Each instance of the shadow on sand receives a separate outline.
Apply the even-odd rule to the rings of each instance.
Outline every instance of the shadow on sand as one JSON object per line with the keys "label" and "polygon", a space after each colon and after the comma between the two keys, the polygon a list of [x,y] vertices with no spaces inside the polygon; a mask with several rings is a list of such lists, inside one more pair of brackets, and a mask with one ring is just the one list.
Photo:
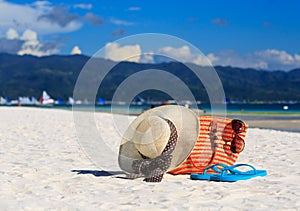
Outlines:
{"label": "shadow on sand", "polygon": [[90,174],[96,177],[104,177],[117,175],[124,174],[124,172],[120,171],[108,171],[100,170],[102,171],[96,170],[73,170],[70,172],[74,172],[78,174]]}

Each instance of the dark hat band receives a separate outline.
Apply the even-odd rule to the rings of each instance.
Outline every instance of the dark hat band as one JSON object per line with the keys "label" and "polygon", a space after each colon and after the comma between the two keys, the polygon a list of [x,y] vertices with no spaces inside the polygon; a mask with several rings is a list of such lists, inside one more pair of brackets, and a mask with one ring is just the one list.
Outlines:
{"label": "dark hat band", "polygon": [[141,154],[144,159],[145,160],[134,160],[132,163],[132,168],[135,172],[136,173],[129,175],[132,177],[138,177],[142,175],[146,177],[145,181],[148,182],[159,182],[163,179],[163,174],[167,171],[170,166],[172,158],[171,154],[174,150],[176,146],[178,135],[175,125],[169,120],[167,119],[163,119],[168,123],[171,132],[170,135],[168,142],[161,155],[155,158],[151,159]]}

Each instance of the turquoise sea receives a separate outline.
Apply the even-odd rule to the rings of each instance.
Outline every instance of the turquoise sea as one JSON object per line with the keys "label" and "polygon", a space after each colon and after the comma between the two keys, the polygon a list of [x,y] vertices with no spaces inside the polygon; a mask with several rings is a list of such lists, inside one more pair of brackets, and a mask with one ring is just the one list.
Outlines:
{"label": "turquoise sea", "polygon": [[[195,109],[197,108],[201,110],[200,115],[214,115],[225,117],[241,119],[246,121],[249,120],[295,120],[295,122],[300,122],[300,103],[294,104],[284,104],[279,103],[275,104],[226,104],[226,113],[219,113],[215,109],[213,114],[211,112],[211,104],[198,104],[189,108]],[[93,111],[100,112],[115,113],[129,115],[138,115],[144,111],[151,108],[151,104],[135,105],[112,105],[108,104],[100,105],[87,105],[83,104],[79,105],[66,105],[58,104],[60,105],[47,106],[25,105],[21,106],[28,107],[32,107],[52,109],[60,109],[72,111],[74,109],[81,111]],[[295,125],[293,128],[289,129],[284,128],[281,130],[285,130],[293,132],[300,132],[300,126]],[[9,105],[12,106],[17,106],[15,105]]]}
{"label": "turquoise sea", "polygon": [[[227,104],[226,109],[227,113],[252,114],[275,114],[282,115],[289,114],[300,115],[300,103],[290,104],[284,104],[279,103],[275,104]],[[82,104],[80,105],[75,105],[77,110],[89,110],[94,109],[98,112],[112,112],[121,113],[138,114],[146,110],[151,108],[152,104],[134,105],[113,105],[109,104],[99,105],[88,105]],[[45,108],[58,109],[71,110],[73,109],[72,105],[58,104],[59,105],[47,106],[21,105],[28,107],[41,107]],[[199,104],[197,106],[193,105],[189,108],[195,109],[197,108],[208,114],[211,112],[211,104]],[[218,109],[214,110],[218,112]]]}
{"label": "turquoise sea", "polygon": [[[281,104],[227,104],[226,109],[227,113],[232,114],[230,113],[251,114],[271,114],[286,115],[284,114],[290,115],[292,114],[300,116],[300,104]],[[90,106],[86,105],[76,105],[76,109],[81,110],[90,110],[92,107],[95,111],[100,112],[106,112],[123,113],[129,112],[129,114],[138,114],[146,110],[151,108],[151,104],[135,105],[125,106],[127,105],[114,105],[107,104],[103,105],[94,105]],[[196,106],[191,106],[191,108],[197,108],[208,114],[211,112],[211,104],[199,104]],[[53,108],[64,109],[72,109],[72,105],[54,105]]]}

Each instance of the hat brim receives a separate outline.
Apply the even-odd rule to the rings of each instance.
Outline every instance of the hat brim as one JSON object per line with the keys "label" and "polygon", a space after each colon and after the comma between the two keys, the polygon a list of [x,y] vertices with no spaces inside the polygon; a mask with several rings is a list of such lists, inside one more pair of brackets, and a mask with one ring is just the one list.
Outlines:
{"label": "hat brim", "polygon": [[191,110],[185,107],[176,105],[167,105],[151,109],[145,112],[140,115],[133,121],[125,132],[120,145],[118,161],[121,169],[127,172],[132,173],[134,172],[132,168],[132,162],[135,160],[141,160],[143,159],[132,140],[135,133],[136,129],[142,120],[150,116],[157,116],[166,119],[170,120],[175,126],[177,131],[178,137],[175,149],[171,154],[172,156],[172,160],[170,165],[168,171],[172,170],[178,167],[189,155],[194,147],[198,137],[199,133],[199,119],[197,115]]}

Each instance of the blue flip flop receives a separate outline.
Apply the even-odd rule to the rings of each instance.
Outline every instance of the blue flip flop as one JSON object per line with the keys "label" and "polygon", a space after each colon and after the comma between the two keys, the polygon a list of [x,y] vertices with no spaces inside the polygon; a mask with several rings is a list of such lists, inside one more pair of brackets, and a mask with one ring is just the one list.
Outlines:
{"label": "blue flip flop", "polygon": [[[211,178],[211,176],[218,175],[222,173],[222,170],[220,169],[228,168],[230,167],[224,164],[214,164],[216,165],[212,165],[205,168],[203,174],[193,173],[190,175],[190,179],[195,180],[210,180]],[[213,170],[217,173],[216,174],[210,173],[211,174],[207,174],[208,169],[209,170]]]}
{"label": "blue flip flop", "polygon": [[[266,170],[258,170],[251,165],[247,164],[237,164],[232,166],[226,167],[222,169],[220,174],[215,174],[210,177],[210,180],[214,181],[229,182],[235,182],[241,180],[246,180],[259,176],[266,176],[267,174]],[[240,171],[235,168],[242,167],[242,166],[249,167],[252,169],[248,171]]]}

